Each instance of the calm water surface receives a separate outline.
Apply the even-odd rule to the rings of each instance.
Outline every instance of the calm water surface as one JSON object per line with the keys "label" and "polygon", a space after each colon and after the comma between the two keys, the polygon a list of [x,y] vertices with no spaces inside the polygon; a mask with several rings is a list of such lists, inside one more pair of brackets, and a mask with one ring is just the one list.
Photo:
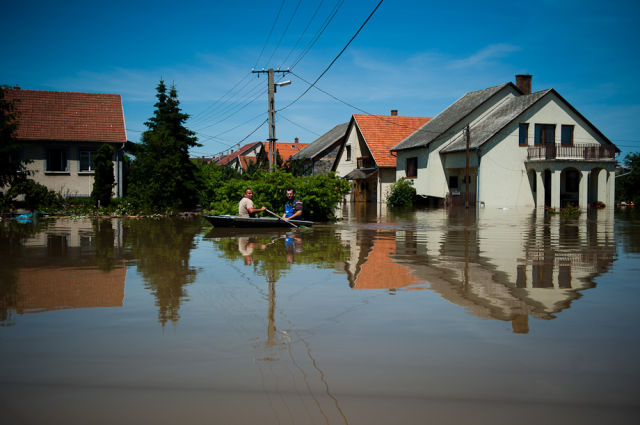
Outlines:
{"label": "calm water surface", "polygon": [[149,423],[156,424],[362,424],[637,423],[640,407],[640,278],[640,220],[627,213],[604,210],[570,220],[529,210],[484,209],[467,215],[460,211],[427,210],[395,215],[359,209],[345,214],[343,222],[290,231],[233,231],[212,228],[203,219],[85,220],[60,219],[32,224],[0,222],[0,409],[3,423],[29,424],[52,423],[77,424]]}

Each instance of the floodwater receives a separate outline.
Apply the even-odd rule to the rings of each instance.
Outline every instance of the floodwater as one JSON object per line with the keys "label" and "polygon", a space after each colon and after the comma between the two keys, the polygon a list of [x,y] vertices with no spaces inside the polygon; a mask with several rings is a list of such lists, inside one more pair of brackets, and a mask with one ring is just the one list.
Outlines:
{"label": "floodwater", "polygon": [[601,210],[570,219],[529,210],[482,209],[476,212],[424,210],[395,215],[358,208],[337,224],[320,224],[308,229],[253,231],[212,229],[203,218],[177,219],[50,220],[32,224],[0,222],[0,412],[2,423],[29,424],[215,424],[445,424],[636,423],[640,410],[640,219],[622,211]]}

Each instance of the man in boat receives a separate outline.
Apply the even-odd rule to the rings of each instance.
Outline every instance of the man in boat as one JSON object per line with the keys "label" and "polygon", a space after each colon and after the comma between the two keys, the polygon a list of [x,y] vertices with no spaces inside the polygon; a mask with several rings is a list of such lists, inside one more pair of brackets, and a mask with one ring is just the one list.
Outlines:
{"label": "man in boat", "polygon": [[286,190],[286,194],[287,200],[285,204],[285,211],[281,219],[287,220],[301,218],[303,211],[303,202],[296,197],[295,191],[292,187]]}
{"label": "man in boat", "polygon": [[248,188],[244,191],[244,196],[241,200],[238,207],[238,215],[245,218],[254,217],[256,213],[261,212],[266,210],[267,207],[255,208],[252,200],[253,194],[252,189]]}

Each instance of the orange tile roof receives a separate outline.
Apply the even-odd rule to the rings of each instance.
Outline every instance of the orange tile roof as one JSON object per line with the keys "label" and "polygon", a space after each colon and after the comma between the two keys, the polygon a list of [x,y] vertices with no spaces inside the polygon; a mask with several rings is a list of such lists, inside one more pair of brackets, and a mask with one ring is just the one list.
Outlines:
{"label": "orange tile roof", "polygon": [[392,257],[396,251],[396,242],[395,237],[380,236],[375,239],[372,247],[355,280],[354,289],[393,289],[415,285],[424,282],[413,274],[411,269],[403,265],[393,262]]}
{"label": "orange tile roof", "polygon": [[4,94],[8,100],[15,100],[15,108],[18,115],[18,122],[17,135],[18,139],[40,140],[126,142],[126,134],[123,109],[120,95],[114,94],[106,94],[6,89]]}
{"label": "orange tile roof", "polygon": [[230,154],[222,156],[216,160],[216,165],[225,165],[227,164],[237,157],[245,153],[252,148],[257,144],[262,142],[252,142],[244,145],[234,152]]}
{"label": "orange tile roof", "polygon": [[[276,142],[276,149],[279,153],[283,161],[287,161],[292,155],[298,152],[308,145],[309,143],[299,143]],[[269,152],[269,142],[263,142],[263,146],[265,150],[265,152]]]}
{"label": "orange tile roof", "polygon": [[254,156],[239,156],[239,160],[241,168],[246,171],[249,165],[253,163],[255,163],[257,158]]}
{"label": "orange tile roof", "polygon": [[396,158],[390,154],[390,149],[402,141],[431,119],[430,117],[413,117],[386,115],[361,115],[355,114],[353,117],[357,124],[378,167],[396,167]]}

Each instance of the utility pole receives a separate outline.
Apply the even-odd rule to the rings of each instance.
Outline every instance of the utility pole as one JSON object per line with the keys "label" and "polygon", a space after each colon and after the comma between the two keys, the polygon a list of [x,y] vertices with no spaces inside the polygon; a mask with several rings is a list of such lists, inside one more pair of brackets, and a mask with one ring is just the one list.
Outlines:
{"label": "utility pole", "polygon": [[269,150],[268,154],[270,171],[273,171],[276,159],[276,150],[275,146],[276,141],[275,118],[275,102],[274,95],[277,89],[277,86],[284,86],[292,83],[290,81],[286,81],[279,83],[274,83],[274,77],[275,73],[281,73],[283,76],[291,71],[289,69],[283,70],[271,68],[267,70],[252,70],[252,73],[267,73],[268,77],[268,110],[269,132],[268,143],[269,141]]}
{"label": "utility pole", "polygon": [[468,124],[465,129],[466,137],[466,157],[465,180],[465,208],[469,209],[469,181],[470,177],[469,175],[470,149],[470,128]]}

